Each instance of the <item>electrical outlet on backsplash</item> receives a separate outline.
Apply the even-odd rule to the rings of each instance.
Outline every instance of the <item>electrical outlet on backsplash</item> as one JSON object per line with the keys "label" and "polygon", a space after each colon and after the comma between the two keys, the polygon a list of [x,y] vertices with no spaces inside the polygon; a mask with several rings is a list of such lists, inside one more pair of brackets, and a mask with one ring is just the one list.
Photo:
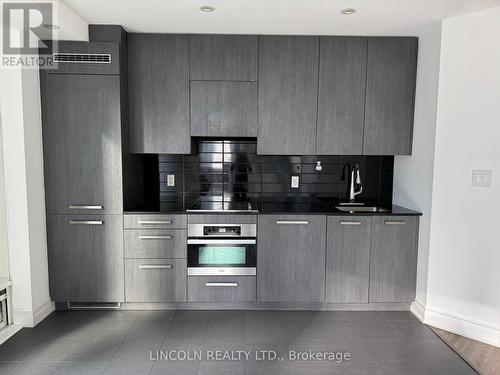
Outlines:
{"label": "electrical outlet on backsplash", "polygon": [[[394,156],[273,156],[256,154],[257,145],[254,139],[229,139],[219,140],[197,139],[196,144],[196,152],[190,155],[159,155],[160,202],[182,205],[185,209],[196,201],[230,201],[241,202],[250,201],[258,204],[262,202],[282,202],[295,201],[306,202],[315,200],[329,202],[347,200],[348,188],[347,181],[341,181],[342,165],[355,163],[359,165],[364,191],[356,197],[356,201],[380,205],[388,205],[392,204]],[[168,174],[175,182],[174,187],[168,184]],[[292,175],[298,177],[297,186],[292,179]]]}

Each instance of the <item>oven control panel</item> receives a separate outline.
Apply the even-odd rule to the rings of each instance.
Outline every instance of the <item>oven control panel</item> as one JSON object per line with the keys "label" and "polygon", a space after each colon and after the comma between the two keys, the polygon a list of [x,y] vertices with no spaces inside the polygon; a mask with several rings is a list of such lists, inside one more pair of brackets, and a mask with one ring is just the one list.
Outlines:
{"label": "oven control panel", "polygon": [[206,236],[240,236],[241,234],[241,226],[204,226],[203,235]]}

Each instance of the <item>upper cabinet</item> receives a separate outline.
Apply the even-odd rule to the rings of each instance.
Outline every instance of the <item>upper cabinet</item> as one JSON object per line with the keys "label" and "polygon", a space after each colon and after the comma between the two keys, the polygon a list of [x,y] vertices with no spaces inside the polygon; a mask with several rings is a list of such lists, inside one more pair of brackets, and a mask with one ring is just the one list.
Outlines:
{"label": "upper cabinet", "polygon": [[257,137],[257,82],[245,82],[199,81],[192,81],[190,94],[191,96],[191,136],[224,137]]}
{"label": "upper cabinet", "polygon": [[107,214],[121,214],[123,209],[120,98],[120,75],[68,74],[52,74],[42,74],[43,123],[44,161],[46,180],[47,211],[54,214],[97,212]]}
{"label": "upper cabinet", "polygon": [[246,81],[257,81],[258,45],[258,37],[250,35],[191,35],[190,58],[190,80]]}
{"label": "upper cabinet", "polygon": [[259,128],[258,141],[258,154],[315,154],[319,51],[319,38],[310,36],[260,36],[259,55],[258,121]]}
{"label": "upper cabinet", "polygon": [[140,34],[128,34],[129,107],[131,142],[131,151],[138,153],[154,153],[187,154],[191,151],[190,137],[258,137],[258,154],[286,155],[410,155],[412,146],[418,39],[409,37],[289,36]]}
{"label": "upper cabinet", "polygon": [[129,109],[131,140],[131,151],[139,153],[162,153],[183,154],[190,153],[189,86],[189,35],[161,34],[128,34],[128,53]]}
{"label": "upper cabinet", "polygon": [[367,40],[367,37],[320,37],[320,46],[318,109],[317,131],[316,142],[316,154],[345,155],[350,154],[361,155],[363,146],[364,107],[365,103]]}
{"label": "upper cabinet", "polygon": [[381,37],[368,39],[368,47],[367,70],[365,119],[363,147],[363,154],[370,155],[410,155],[412,150],[413,126],[417,60],[418,38]]}

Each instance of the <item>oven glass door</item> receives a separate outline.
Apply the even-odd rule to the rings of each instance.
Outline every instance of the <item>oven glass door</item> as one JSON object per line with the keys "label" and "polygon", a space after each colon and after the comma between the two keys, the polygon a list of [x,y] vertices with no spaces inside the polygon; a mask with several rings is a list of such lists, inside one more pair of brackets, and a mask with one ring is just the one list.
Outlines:
{"label": "oven glass door", "polygon": [[188,239],[188,267],[256,267],[256,241],[252,239]]}

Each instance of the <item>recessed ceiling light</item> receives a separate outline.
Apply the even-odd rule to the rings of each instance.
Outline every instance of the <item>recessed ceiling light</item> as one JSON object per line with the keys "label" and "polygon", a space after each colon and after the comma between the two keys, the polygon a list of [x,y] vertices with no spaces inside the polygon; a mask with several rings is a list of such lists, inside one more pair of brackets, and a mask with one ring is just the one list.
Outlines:
{"label": "recessed ceiling light", "polygon": [[60,27],[58,25],[50,24],[45,24],[43,25],[46,29],[53,30],[58,30]]}
{"label": "recessed ceiling light", "polygon": [[207,5],[203,6],[201,6],[200,9],[201,11],[206,12],[213,12],[215,9],[215,7]]}
{"label": "recessed ceiling light", "polygon": [[351,15],[355,13],[356,13],[356,9],[352,8],[347,8],[340,11],[340,13],[344,15]]}

